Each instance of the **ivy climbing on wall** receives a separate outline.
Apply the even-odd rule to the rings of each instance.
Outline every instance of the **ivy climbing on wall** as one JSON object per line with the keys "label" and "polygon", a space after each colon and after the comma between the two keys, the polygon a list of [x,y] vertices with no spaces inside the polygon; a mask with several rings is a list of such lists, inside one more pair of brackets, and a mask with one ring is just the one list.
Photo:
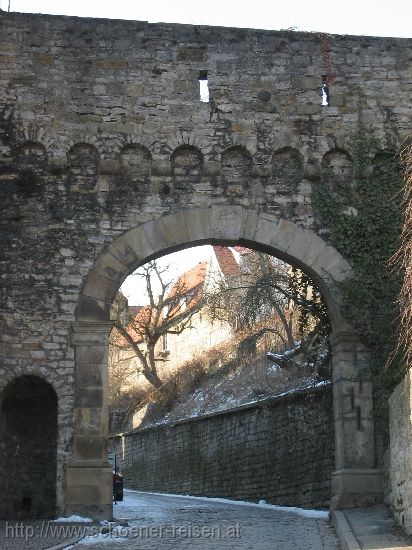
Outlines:
{"label": "ivy climbing on wall", "polygon": [[397,328],[398,310],[396,302],[403,275],[390,267],[390,259],[399,247],[402,222],[401,193],[403,181],[403,171],[399,156],[390,151],[379,151],[378,144],[365,130],[361,129],[352,138],[346,165],[344,153],[340,152],[340,164],[335,161],[335,174],[326,161],[322,168],[322,178],[314,184],[312,197],[319,224],[330,229],[330,240],[338,251],[350,261],[353,267],[353,274],[341,284],[346,317],[359,332],[365,344],[371,351],[371,372],[375,386],[385,394],[397,383],[403,371],[402,354],[397,351]]}

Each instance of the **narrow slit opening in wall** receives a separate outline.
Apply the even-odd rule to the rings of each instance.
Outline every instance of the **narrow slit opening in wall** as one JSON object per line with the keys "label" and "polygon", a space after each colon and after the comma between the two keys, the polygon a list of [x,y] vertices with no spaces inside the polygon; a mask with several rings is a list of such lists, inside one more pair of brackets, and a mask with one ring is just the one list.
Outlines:
{"label": "narrow slit opening in wall", "polygon": [[29,497],[23,497],[22,502],[22,511],[26,512],[30,512],[32,507],[32,499]]}
{"label": "narrow slit opening in wall", "polygon": [[329,91],[328,80],[327,75],[323,75],[322,78],[322,106],[329,106],[330,104],[330,96]]}
{"label": "narrow slit opening in wall", "polygon": [[207,72],[206,70],[203,70],[199,71],[199,77],[198,77],[200,88],[200,101],[205,103],[209,102],[209,98],[208,77]]}
{"label": "narrow slit opening in wall", "polygon": [[362,426],[361,419],[361,410],[360,406],[357,406],[356,408],[357,426],[358,430],[361,430]]}

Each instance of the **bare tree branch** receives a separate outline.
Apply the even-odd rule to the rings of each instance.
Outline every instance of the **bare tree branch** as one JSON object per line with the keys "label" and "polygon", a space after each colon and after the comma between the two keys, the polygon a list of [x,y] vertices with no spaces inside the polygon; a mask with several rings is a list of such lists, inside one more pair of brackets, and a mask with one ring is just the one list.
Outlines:
{"label": "bare tree branch", "polygon": [[[204,300],[202,293],[204,280],[191,287],[181,276],[176,280],[166,276],[171,273],[169,266],[161,267],[155,260],[141,267],[135,275],[144,278],[150,305],[142,307],[134,316],[125,315],[124,310],[128,308],[124,298],[119,294],[112,309],[112,314],[115,328],[124,341],[112,337],[112,345],[121,348],[131,350],[141,365],[141,372],[149,382],[157,388],[162,386],[157,370],[156,346],[160,339],[167,334],[180,334],[191,326],[192,317],[204,306]],[[159,293],[155,296],[158,289]]]}

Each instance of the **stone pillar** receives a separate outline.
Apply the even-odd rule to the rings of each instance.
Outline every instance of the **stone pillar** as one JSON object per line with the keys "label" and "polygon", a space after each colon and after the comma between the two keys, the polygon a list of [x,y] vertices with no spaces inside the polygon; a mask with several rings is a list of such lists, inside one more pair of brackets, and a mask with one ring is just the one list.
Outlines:
{"label": "stone pillar", "polygon": [[108,462],[108,445],[107,366],[108,339],[112,326],[110,322],[93,323],[77,322],[72,324],[72,344],[75,348],[76,369],[75,374],[74,446],[73,456],[66,468],[66,514],[86,516],[96,519],[112,519],[112,468]]}
{"label": "stone pillar", "polygon": [[333,360],[333,374],[334,406],[336,453],[336,470],[332,475],[332,494],[331,509],[367,505],[382,500],[382,483],[383,471],[375,469],[376,461],[374,443],[374,428],[372,394],[372,384],[370,380],[368,367],[369,361],[369,356],[368,352],[356,336],[350,333],[338,333],[332,338]]}

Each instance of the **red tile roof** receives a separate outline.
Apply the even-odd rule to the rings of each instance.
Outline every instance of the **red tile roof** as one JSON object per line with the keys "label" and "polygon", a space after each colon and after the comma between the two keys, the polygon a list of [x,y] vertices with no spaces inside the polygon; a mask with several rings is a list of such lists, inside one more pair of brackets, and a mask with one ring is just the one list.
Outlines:
{"label": "red tile roof", "polygon": [[168,295],[172,297],[174,288],[180,288],[180,289],[184,287],[186,292],[189,292],[195,289],[200,285],[204,284],[206,275],[206,271],[208,262],[200,262],[196,266],[185,272],[178,278],[175,284]]}

